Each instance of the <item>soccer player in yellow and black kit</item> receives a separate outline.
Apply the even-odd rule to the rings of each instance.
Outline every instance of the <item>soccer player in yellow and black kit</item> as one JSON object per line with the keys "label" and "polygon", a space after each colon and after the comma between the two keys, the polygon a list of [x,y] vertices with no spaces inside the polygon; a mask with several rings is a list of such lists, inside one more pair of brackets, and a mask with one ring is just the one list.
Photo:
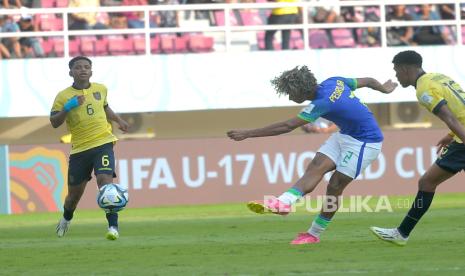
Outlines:
{"label": "soccer player in yellow and black kit", "polygon": [[[129,125],[110,108],[107,102],[107,89],[104,85],[88,81],[92,75],[92,63],[90,59],[81,55],[70,60],[69,65],[69,74],[74,80],[73,84],[57,94],[51,111],[50,120],[53,127],[57,128],[65,122],[72,136],[72,147],[69,158],[68,179],[68,193],[65,200],[63,216],[56,227],[57,237],[63,237],[67,231],[77,205],[85,189],[87,183],[91,178],[92,169],[96,175],[98,188],[106,184],[112,183],[115,176],[115,161],[113,149],[113,145],[117,139],[113,134],[108,120],[115,121],[124,133],[128,130]],[[111,240],[119,238],[118,227],[118,213],[106,213],[109,227],[106,237]]]}
{"label": "soccer player in yellow and black kit", "polygon": [[393,60],[394,68],[398,81],[403,87],[414,86],[419,103],[442,120],[451,131],[437,143],[438,152],[442,152],[435,162],[423,175],[419,181],[419,190],[410,210],[398,228],[387,228],[371,227],[372,232],[381,239],[399,245],[405,245],[411,232],[420,219],[427,211],[433,199],[436,187],[460,171],[465,169],[465,136],[465,92],[454,80],[442,74],[436,73],[426,73],[422,68],[422,56],[414,51],[404,51],[397,54]]}

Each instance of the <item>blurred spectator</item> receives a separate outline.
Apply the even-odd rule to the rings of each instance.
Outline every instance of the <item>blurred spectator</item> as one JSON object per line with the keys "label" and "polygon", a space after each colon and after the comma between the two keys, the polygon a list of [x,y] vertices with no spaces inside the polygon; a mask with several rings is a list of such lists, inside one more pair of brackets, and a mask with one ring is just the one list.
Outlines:
{"label": "blurred spectator", "polygon": [[[366,46],[371,47],[379,46],[381,39],[381,32],[379,27],[369,27],[361,29],[360,41],[356,40],[359,43]],[[379,11],[378,7],[372,7],[368,6],[364,7],[362,12],[356,12],[356,18],[361,18],[365,22],[379,22],[380,20],[379,15]],[[354,22],[359,22],[358,20]],[[357,37],[357,35],[354,36]]]}
{"label": "blurred spectator", "polygon": [[[130,28],[144,28],[144,13],[142,12],[131,11],[129,12],[125,12],[123,13],[127,19],[127,26]],[[143,6],[148,5],[148,4],[147,0],[123,0],[122,3],[123,6],[139,6],[139,5]]]}
{"label": "blurred spectator", "polygon": [[[410,26],[406,27],[392,27],[387,29],[387,46],[396,46],[411,45],[413,39],[414,31],[413,27]],[[395,5],[392,11],[388,13],[386,20],[389,21],[409,21],[414,20],[412,16],[406,12],[406,5]]]}
{"label": "blurred spectator", "polygon": [[[267,24],[270,25],[293,24],[297,24],[299,21],[299,7],[283,7],[281,8],[274,8],[271,13],[267,20]],[[278,30],[267,30],[265,33],[265,50],[274,50],[273,42],[275,34]],[[290,39],[291,30],[281,30],[281,50],[289,49]],[[275,0],[276,2],[285,3],[294,3],[299,1],[297,0]]]}
{"label": "blurred spectator", "polygon": [[455,11],[454,4],[443,4],[441,5],[440,6],[440,15],[442,19],[447,20],[451,20],[455,19]]}
{"label": "blurred spectator", "polygon": [[332,133],[338,131],[338,127],[332,122],[322,118],[318,118],[315,122],[306,124],[301,127],[302,130],[307,133]]}
{"label": "blurred spectator", "polygon": [[2,3],[2,7],[6,9],[13,8],[19,8],[23,6],[21,0],[3,0]]}
{"label": "blurred spectator", "polygon": [[[316,7],[310,10],[310,15],[309,22],[320,23],[340,23],[344,22],[344,18],[341,15],[341,9],[339,6],[335,6],[324,4],[324,0],[316,0],[316,2],[322,2],[321,6]],[[334,40],[331,33],[331,29],[325,29],[328,39],[331,45],[334,45]]]}
{"label": "blurred spectator", "polygon": [[[31,56],[40,57],[45,57],[44,52],[40,43],[37,37],[22,37],[18,39],[25,57],[33,57]],[[37,24],[35,27],[32,21],[32,15],[25,15],[20,18],[18,23],[21,32],[32,32],[39,31]]]}
{"label": "blurred spectator", "polygon": [[122,13],[112,13],[110,17],[110,28],[115,29],[127,29],[128,27],[128,21],[126,16]]}
{"label": "blurred spectator", "polygon": [[[69,30],[77,30],[98,29],[107,29],[108,22],[103,23],[98,21],[98,13],[94,12],[88,13],[74,13],[70,14],[70,23]],[[69,0],[69,8],[76,7],[100,7],[100,0]]]}
{"label": "blurred spectator", "polygon": [[[179,15],[178,11],[172,10],[168,10],[166,11],[158,11],[156,14],[155,20],[156,26],[161,27],[178,27],[179,25]],[[159,3],[157,4],[172,5],[179,5],[179,1],[177,0],[162,0],[157,2]]]}
{"label": "blurred spectator", "polygon": [[[18,37],[7,37],[9,38],[4,38],[1,40],[2,46],[3,44],[2,49],[4,47],[8,50],[9,54],[4,51],[2,55],[6,57],[10,56],[11,58],[11,53],[14,53],[15,57],[20,58],[22,57],[21,48],[20,46]],[[11,32],[18,32],[20,31],[19,27],[12,19],[5,15],[0,15],[0,29],[2,33]]]}
{"label": "blurred spectator", "polygon": [[[443,26],[420,26],[415,28],[413,39],[413,41],[419,45],[442,45],[447,43],[450,39],[443,32]],[[419,13],[416,13],[415,20],[441,20],[439,13],[432,9],[432,4],[422,4]]]}

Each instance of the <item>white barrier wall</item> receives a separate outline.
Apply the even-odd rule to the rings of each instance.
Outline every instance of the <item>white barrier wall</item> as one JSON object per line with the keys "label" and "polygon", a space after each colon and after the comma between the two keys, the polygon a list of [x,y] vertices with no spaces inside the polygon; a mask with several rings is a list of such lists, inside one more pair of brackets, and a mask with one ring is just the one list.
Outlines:
{"label": "white barrier wall", "polygon": [[[284,106],[293,104],[285,98],[279,98],[274,92],[269,81],[279,73],[298,65],[306,65],[313,70],[319,80],[336,75],[348,77],[360,77],[371,76],[383,81],[395,77],[391,62],[394,55],[399,51],[409,48],[376,48],[332,49],[301,51],[257,52],[190,54],[114,57],[99,57],[93,58],[94,65],[92,81],[103,83],[109,88],[109,103],[118,112],[149,112],[258,107]],[[72,79],[68,75],[67,60],[59,58],[0,61],[0,117],[48,116],[54,98],[58,92],[72,83]],[[463,46],[414,47],[412,48],[423,55],[425,71],[445,73],[465,85],[465,68],[460,64],[465,59]],[[368,103],[410,101],[416,100],[413,88],[401,89],[390,95],[381,95],[364,88],[358,92],[359,98]]]}

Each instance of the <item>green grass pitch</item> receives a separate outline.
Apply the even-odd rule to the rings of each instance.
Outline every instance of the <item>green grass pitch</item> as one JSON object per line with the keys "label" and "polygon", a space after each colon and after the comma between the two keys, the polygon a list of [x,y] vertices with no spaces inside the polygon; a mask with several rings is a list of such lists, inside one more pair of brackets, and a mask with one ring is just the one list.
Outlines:
{"label": "green grass pitch", "polygon": [[[306,230],[315,214],[301,210],[286,217],[253,214],[246,209],[245,204],[167,207],[123,210],[120,214],[120,239],[116,241],[105,240],[106,222],[102,211],[77,211],[69,232],[64,238],[56,238],[54,231],[55,225],[60,217],[59,213],[0,216],[0,275],[231,275],[465,275],[465,194],[437,194],[432,207],[414,231],[406,247],[400,247],[378,240],[368,229],[371,225],[391,227],[397,226],[408,209],[396,209],[392,212],[370,213],[338,213],[324,234],[320,244],[294,246],[288,245],[297,232]],[[392,197],[391,202],[397,201],[399,197]],[[412,199],[413,195],[405,198]]]}

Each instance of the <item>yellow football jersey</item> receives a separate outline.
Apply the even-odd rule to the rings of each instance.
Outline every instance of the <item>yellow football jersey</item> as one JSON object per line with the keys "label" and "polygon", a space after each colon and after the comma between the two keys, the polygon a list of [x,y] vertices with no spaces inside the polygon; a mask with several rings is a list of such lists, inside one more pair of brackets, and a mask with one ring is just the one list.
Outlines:
{"label": "yellow football jersey", "polygon": [[68,100],[75,96],[84,95],[85,99],[84,103],[68,112],[66,119],[66,125],[72,136],[72,145],[71,154],[81,152],[107,143],[116,141],[118,139],[113,135],[111,125],[107,120],[106,114],[104,108],[107,104],[107,89],[104,85],[96,83],[92,83],[88,89],[77,90],[71,86],[58,93],[55,99],[52,109],[52,113],[61,111]]}
{"label": "yellow football jersey", "polygon": [[[272,14],[275,15],[279,15],[298,14],[298,11],[299,13],[298,7],[283,7],[281,8],[275,8],[272,10]],[[281,3],[291,3],[298,2],[298,0],[276,0],[276,2]]]}
{"label": "yellow football jersey", "polygon": [[[465,93],[458,83],[443,74],[433,73],[426,73],[417,80],[416,87],[416,95],[419,103],[428,109],[431,113],[436,113],[442,105],[447,104],[447,106],[460,122],[465,126]],[[455,134],[454,137],[455,140],[460,143],[462,142]]]}

